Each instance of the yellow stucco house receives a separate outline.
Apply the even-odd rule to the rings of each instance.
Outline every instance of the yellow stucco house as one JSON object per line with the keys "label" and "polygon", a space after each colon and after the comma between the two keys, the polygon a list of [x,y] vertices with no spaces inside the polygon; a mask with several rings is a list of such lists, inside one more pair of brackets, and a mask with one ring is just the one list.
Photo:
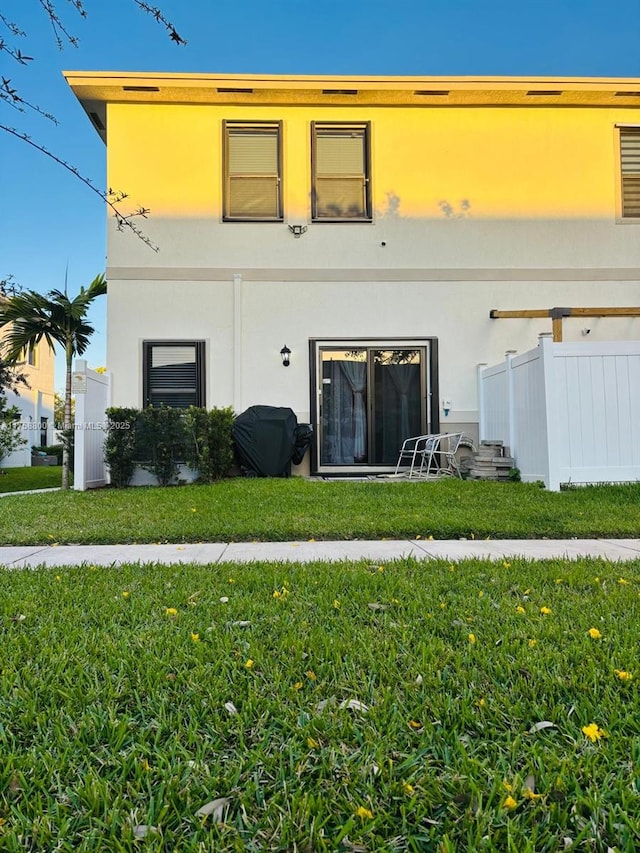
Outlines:
{"label": "yellow stucco house", "polygon": [[[489,311],[638,305],[640,301],[640,79],[333,77],[85,72],[67,72],[65,77],[107,148],[108,187],[127,193],[131,212],[140,206],[150,209],[140,226],[158,252],[108,219],[108,366],[113,375],[112,403],[124,406],[154,404],[232,406],[238,412],[255,403],[290,407],[316,430],[310,470],[323,474],[382,472],[393,467],[403,437],[436,430],[478,432],[477,363],[500,361],[505,351],[528,349],[552,323],[547,319],[491,320]],[[591,318],[590,340],[639,338],[639,317]],[[564,340],[580,340],[586,321],[568,316],[563,323]],[[290,349],[290,365],[284,370],[280,353]]]}
{"label": "yellow stucco house", "polygon": [[[53,444],[55,435],[54,410],[55,392],[54,383],[55,361],[54,354],[43,341],[24,354],[24,360],[19,364],[18,369],[28,382],[28,387],[19,386],[19,395],[5,388],[5,394],[8,406],[16,406],[20,411],[20,422],[21,436],[27,441],[23,446],[6,457],[0,463],[2,467],[18,467],[31,465],[32,446],[41,447]],[[0,349],[2,345],[3,331],[0,331]]]}

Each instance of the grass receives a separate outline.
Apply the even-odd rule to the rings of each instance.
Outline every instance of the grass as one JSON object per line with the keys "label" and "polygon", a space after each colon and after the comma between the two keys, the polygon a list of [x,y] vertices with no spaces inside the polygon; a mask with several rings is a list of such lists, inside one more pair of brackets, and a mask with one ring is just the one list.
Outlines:
{"label": "grass", "polygon": [[476,482],[452,480],[431,483],[329,482],[296,479],[236,479],[209,486],[162,488],[103,489],[85,493],[57,493],[5,498],[0,502],[0,544],[83,543],[173,542],[326,539],[364,539],[429,537],[440,539],[463,537],[503,538],[636,537],[640,528],[640,484],[594,487],[550,493],[533,484]]}
{"label": "grass", "polygon": [[62,466],[35,466],[31,467],[0,468],[0,493],[37,489],[52,488],[59,488],[61,484]]}
{"label": "grass", "polygon": [[[550,853],[563,849],[629,852],[640,850],[640,713],[637,626],[640,619],[640,561],[620,567],[601,561],[424,563],[409,560],[380,566],[363,563],[288,565],[79,568],[1,572],[0,629],[4,657],[0,669],[0,846],[3,851],[291,851],[500,851]],[[197,815],[199,807],[225,797],[212,818]]]}

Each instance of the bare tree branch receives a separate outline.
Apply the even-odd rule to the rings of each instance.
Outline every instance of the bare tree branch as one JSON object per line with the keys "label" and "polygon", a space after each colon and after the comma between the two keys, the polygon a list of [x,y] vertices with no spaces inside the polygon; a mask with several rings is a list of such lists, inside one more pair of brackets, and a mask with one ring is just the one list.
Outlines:
{"label": "bare tree branch", "polygon": [[105,192],[96,187],[90,179],[81,174],[77,168],[56,155],[40,144],[31,139],[27,134],[14,128],[0,124],[0,130],[8,133],[30,145],[57,163],[70,172],[103,200],[111,209],[116,220],[118,231],[127,228],[155,252],[160,250],[131,220],[135,217],[147,218],[147,214],[151,211],[147,208],[140,207],[134,212],[127,214],[118,209],[117,205],[128,197],[126,193],[115,191],[111,189]]}
{"label": "bare tree branch", "polygon": [[17,110],[21,112],[25,112],[27,108],[37,113],[57,125],[58,121],[53,114],[47,112],[37,105],[29,102],[22,98],[11,84],[11,80],[3,77],[2,76],[0,84],[0,100],[4,101]]}
{"label": "bare tree branch", "polygon": [[[141,206],[131,213],[124,213],[117,206],[127,197],[125,193],[115,193],[110,189],[106,192],[99,189],[75,167],[33,140],[27,133],[0,123],[0,129],[27,143],[72,173],[103,200],[111,208],[119,230],[128,229],[153,250],[157,252],[158,248],[137,226],[133,220],[147,217],[149,210]],[[68,27],[59,11],[61,0],[35,0],[49,20],[58,49],[63,50],[67,44],[77,48],[79,40]],[[57,124],[55,116],[34,102],[23,97],[10,78],[0,76],[0,102],[22,113],[31,111]],[[143,0],[131,0],[140,10],[149,15],[168,32],[170,40],[179,45],[185,45],[186,41],[179,35],[174,26],[164,15],[161,9]],[[0,53],[5,52],[18,64],[25,66],[35,59],[25,54],[15,43],[10,43],[0,34]],[[4,27],[13,39],[28,39],[28,33],[0,12],[0,27]],[[87,18],[86,0],[67,0],[79,17]]]}

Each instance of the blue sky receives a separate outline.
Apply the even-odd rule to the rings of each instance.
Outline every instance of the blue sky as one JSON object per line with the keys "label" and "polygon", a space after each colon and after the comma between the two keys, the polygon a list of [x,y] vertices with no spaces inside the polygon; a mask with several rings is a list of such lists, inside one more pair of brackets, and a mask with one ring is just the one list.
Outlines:
{"label": "blue sky", "polygon": [[[284,0],[244,0],[233,4],[212,0],[154,0],[189,44],[180,48],[171,43],[163,29],[128,0],[84,0],[88,18],[81,19],[66,0],[56,2],[69,30],[80,39],[78,48],[57,49],[50,25],[37,0],[0,0],[0,12],[28,33],[18,46],[35,60],[23,68],[0,50],[0,71],[24,97],[57,116],[57,126],[38,116],[18,113],[0,100],[0,122],[24,131],[75,166],[102,189],[105,183],[105,148],[61,76],[61,70],[179,71],[214,73],[578,76],[640,77],[640,0],[483,0],[325,0],[316,6]],[[65,269],[72,294],[105,269],[105,213],[101,200],[70,174],[26,144],[0,131],[0,196],[3,202],[0,235],[0,279],[12,273],[23,287],[44,291],[64,286]],[[91,366],[105,365],[105,300],[91,315],[97,330],[87,357]],[[62,370],[57,371],[57,388],[63,387]]]}

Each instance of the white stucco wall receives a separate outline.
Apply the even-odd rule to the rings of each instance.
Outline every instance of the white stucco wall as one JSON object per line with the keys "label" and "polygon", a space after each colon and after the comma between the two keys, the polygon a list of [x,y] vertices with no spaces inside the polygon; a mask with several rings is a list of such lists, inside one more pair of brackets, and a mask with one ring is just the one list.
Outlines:
{"label": "white stucco wall", "polygon": [[[207,406],[235,405],[238,411],[256,403],[291,407],[304,422],[310,413],[309,338],[438,338],[440,397],[451,399],[450,422],[477,423],[476,365],[480,362],[494,363],[501,360],[506,350],[526,350],[536,345],[538,333],[551,330],[551,320],[489,320],[490,308],[522,308],[563,305],[638,304],[640,293],[638,282],[548,281],[527,282],[463,281],[253,281],[241,279],[241,326],[234,318],[233,281],[110,281],[108,304],[109,344],[107,360],[114,377],[113,405],[142,406],[142,341],[158,339],[203,339],[207,342],[206,361]],[[574,319],[564,320],[564,340],[581,340],[584,327],[591,328],[589,340],[640,338],[640,318]],[[279,352],[285,343],[292,351],[290,368],[283,369]],[[234,327],[241,338],[234,350]]]}

